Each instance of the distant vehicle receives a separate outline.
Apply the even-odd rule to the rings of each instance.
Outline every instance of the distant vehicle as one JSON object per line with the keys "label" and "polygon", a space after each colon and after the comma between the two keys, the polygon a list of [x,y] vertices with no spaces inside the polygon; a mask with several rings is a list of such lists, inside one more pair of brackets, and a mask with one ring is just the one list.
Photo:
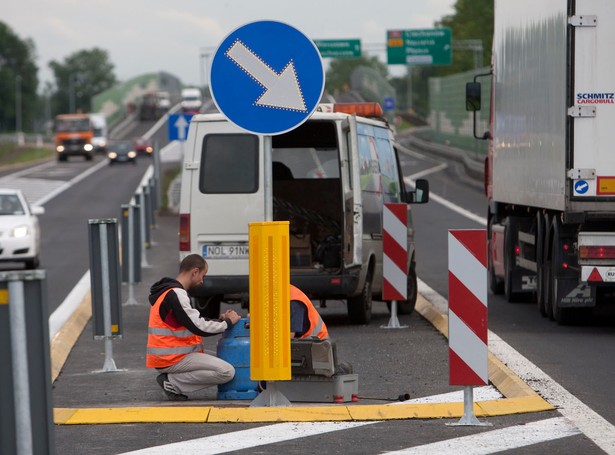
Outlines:
{"label": "distant vehicle", "polygon": [[39,206],[30,206],[20,190],[12,189],[0,189],[0,236],[2,240],[0,251],[0,262],[25,262],[25,269],[36,269],[40,263],[40,230],[37,215],[44,215],[44,208]]}
{"label": "distant vehicle", "polygon": [[171,105],[171,101],[169,92],[163,91],[159,91],[161,92],[157,92],[158,102],[158,106],[162,114],[166,112],[170,109]]}
{"label": "distant vehicle", "polygon": [[107,155],[109,159],[109,164],[111,165],[117,163],[129,163],[136,164],[137,152],[135,151],[133,143],[129,141],[111,141],[108,145],[108,150]]}
{"label": "distant vehicle", "polygon": [[143,155],[152,156],[153,152],[153,146],[151,142],[148,138],[143,137],[139,137],[134,140],[134,149],[139,155]]}
{"label": "distant vehicle", "polygon": [[62,114],[55,117],[55,142],[58,161],[66,161],[70,155],[84,156],[87,161],[92,160],[94,151],[93,140],[93,131],[89,114]]}
{"label": "distant vehicle", "polygon": [[184,113],[199,114],[202,106],[202,96],[201,91],[197,88],[186,88],[181,91],[181,108]]}
{"label": "distant vehicle", "polygon": [[106,151],[106,147],[108,138],[107,124],[105,115],[98,113],[89,114],[92,128],[93,135],[92,139],[92,143],[95,152],[103,153]]}
{"label": "distant vehicle", "polygon": [[163,116],[171,107],[170,94],[164,91],[152,91],[142,95],[138,104],[138,116],[141,121],[156,120]]}

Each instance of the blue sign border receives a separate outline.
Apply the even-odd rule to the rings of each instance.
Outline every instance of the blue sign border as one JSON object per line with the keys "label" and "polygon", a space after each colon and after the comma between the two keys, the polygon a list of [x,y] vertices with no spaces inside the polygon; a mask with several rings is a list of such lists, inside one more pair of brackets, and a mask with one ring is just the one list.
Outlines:
{"label": "blue sign border", "polygon": [[[243,129],[256,134],[271,135],[281,134],[295,128],[307,120],[317,107],[322,97],[325,79],[321,56],[315,44],[299,30],[285,23],[274,21],[257,21],[241,26],[230,33],[220,44],[212,60],[209,77],[212,99],[220,111],[233,123]],[[263,85],[225,54],[237,40],[241,41],[249,50],[276,73],[280,74],[292,61],[306,109],[302,111],[264,106],[256,104],[265,91]]]}

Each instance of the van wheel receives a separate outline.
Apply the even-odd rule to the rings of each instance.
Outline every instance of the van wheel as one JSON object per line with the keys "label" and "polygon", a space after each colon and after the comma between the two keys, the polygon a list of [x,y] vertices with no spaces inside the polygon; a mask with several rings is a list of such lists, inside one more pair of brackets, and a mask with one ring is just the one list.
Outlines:
{"label": "van wheel", "polygon": [[372,274],[369,270],[362,290],[360,296],[349,298],[347,299],[348,313],[351,324],[369,324],[371,319],[372,309]]}
{"label": "van wheel", "polygon": [[194,297],[194,304],[195,308],[200,312],[201,317],[209,319],[215,319],[219,318],[220,314],[220,309],[222,297],[218,295],[213,296],[199,297]]}

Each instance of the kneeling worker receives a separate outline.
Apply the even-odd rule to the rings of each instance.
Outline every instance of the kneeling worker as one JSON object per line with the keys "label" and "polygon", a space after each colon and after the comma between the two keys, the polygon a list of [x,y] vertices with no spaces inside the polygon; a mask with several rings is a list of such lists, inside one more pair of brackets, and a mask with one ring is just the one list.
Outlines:
{"label": "kneeling worker", "polygon": [[303,339],[305,338],[316,337],[322,340],[329,338],[327,328],[320,315],[313,305],[310,299],[299,289],[291,284],[290,287],[290,314],[291,338]]}
{"label": "kneeling worker", "polygon": [[206,261],[199,254],[191,254],[184,258],[180,264],[179,273],[175,279],[166,276],[151,286],[149,299],[151,306],[149,320],[146,367],[155,368],[161,373],[155,378],[169,400],[182,401],[189,399],[184,393],[194,392],[210,386],[221,384],[231,381],[235,374],[234,367],[226,361],[204,352],[201,337],[219,334],[230,328],[240,320],[240,316],[233,310],[228,310],[217,319],[206,319],[201,317],[199,311],[193,308],[187,291],[201,285],[208,269]]}

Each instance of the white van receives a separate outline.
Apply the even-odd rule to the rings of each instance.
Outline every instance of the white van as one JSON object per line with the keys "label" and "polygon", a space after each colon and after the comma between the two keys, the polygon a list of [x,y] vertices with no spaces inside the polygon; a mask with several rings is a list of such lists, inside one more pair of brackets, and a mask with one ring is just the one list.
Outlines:
{"label": "white van", "polygon": [[[392,132],[382,117],[382,110],[376,102],[370,104],[329,106],[330,112],[316,112],[304,123],[292,131],[272,137],[272,167],[273,221],[289,220],[291,283],[303,290],[311,299],[346,299],[350,320],[354,323],[369,323],[373,300],[381,300],[383,263],[382,244],[382,204],[390,202],[425,203],[428,199],[428,181],[417,179],[415,191],[406,191]],[[180,200],[180,259],[190,253],[202,254],[210,264],[203,286],[193,295],[201,314],[210,317],[219,315],[220,301],[249,303],[248,222],[265,221],[263,137],[248,133],[228,121],[220,113],[192,116],[185,153]],[[409,313],[414,309],[417,293],[416,263],[412,224],[409,205],[408,300],[398,304],[400,313]],[[354,114],[357,108],[363,109],[365,118]]]}
{"label": "white van", "polygon": [[92,144],[96,152],[105,153],[107,145],[108,135],[106,119],[105,115],[101,113],[93,113],[89,114],[93,135],[92,140]]}
{"label": "white van", "polygon": [[184,113],[198,114],[202,106],[202,96],[201,91],[197,88],[186,88],[181,90],[181,108]]}

